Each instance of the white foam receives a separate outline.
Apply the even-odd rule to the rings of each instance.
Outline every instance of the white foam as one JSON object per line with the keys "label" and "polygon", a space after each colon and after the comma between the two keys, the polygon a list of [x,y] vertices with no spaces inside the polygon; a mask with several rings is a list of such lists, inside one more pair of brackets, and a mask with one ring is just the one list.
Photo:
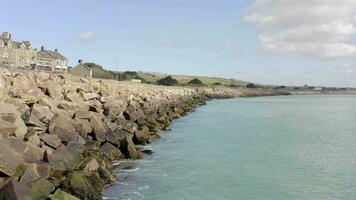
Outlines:
{"label": "white foam", "polygon": [[140,190],[140,191],[149,189],[149,185],[145,185],[141,186],[137,189],[139,190]]}
{"label": "white foam", "polygon": [[121,169],[118,171],[125,172],[134,172],[140,170],[140,168],[134,168],[132,169]]}

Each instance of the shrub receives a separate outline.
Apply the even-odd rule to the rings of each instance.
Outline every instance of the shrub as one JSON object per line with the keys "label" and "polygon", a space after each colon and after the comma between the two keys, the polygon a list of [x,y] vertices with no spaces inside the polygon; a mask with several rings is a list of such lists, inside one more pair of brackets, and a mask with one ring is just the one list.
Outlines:
{"label": "shrub", "polygon": [[202,81],[201,81],[198,79],[193,79],[187,83],[190,85],[203,85]]}
{"label": "shrub", "polygon": [[161,79],[157,80],[157,84],[159,85],[163,85],[168,86],[178,85],[178,81],[170,76],[166,76],[168,77],[165,77]]}
{"label": "shrub", "polygon": [[234,88],[241,87],[239,85],[231,84],[230,83],[229,87]]}
{"label": "shrub", "polygon": [[249,88],[257,88],[257,86],[253,83],[248,83],[246,87]]}
{"label": "shrub", "polygon": [[219,82],[216,82],[211,85],[216,86],[221,86],[223,84]]}

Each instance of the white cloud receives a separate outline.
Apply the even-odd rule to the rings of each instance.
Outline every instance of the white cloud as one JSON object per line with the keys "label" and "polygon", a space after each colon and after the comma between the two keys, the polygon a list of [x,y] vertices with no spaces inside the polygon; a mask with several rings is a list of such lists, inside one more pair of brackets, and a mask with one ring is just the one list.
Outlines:
{"label": "white cloud", "polygon": [[96,35],[94,31],[89,31],[81,33],[74,37],[74,40],[85,44],[92,43],[95,39],[95,37]]}
{"label": "white cloud", "polygon": [[244,18],[245,21],[256,26],[261,44],[261,49],[268,52],[275,52],[304,54],[311,57],[325,59],[329,59],[350,57],[356,55],[356,45],[349,41],[356,33],[356,0],[256,0],[252,6],[248,10]]}

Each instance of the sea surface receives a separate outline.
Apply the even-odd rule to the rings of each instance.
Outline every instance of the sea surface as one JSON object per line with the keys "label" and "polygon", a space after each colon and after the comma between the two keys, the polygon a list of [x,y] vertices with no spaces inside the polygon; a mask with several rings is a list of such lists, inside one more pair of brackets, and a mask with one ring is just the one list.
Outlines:
{"label": "sea surface", "polygon": [[195,112],[177,120],[171,125],[171,131],[162,133],[163,138],[152,143],[148,147],[153,149],[154,153],[139,161],[129,163],[122,167],[117,169],[118,183],[106,189],[104,199],[143,200],[251,200],[271,200],[318,199],[322,200],[335,199],[349,200],[356,199],[356,95],[301,95],[299,96],[281,96],[209,101],[207,105],[199,108]]}

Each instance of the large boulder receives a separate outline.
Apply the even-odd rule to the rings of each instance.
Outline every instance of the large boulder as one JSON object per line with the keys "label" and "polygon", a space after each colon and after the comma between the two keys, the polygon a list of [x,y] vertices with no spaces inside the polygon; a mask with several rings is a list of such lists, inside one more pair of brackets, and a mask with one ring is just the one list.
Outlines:
{"label": "large boulder", "polygon": [[97,172],[100,166],[96,158],[93,158],[85,164],[83,171],[85,175],[89,176],[96,172],[96,170]]}
{"label": "large boulder", "polygon": [[94,112],[102,114],[104,112],[103,107],[103,106],[99,100],[95,99],[87,101],[89,105],[89,110],[94,111]]}
{"label": "large boulder", "polygon": [[52,119],[49,125],[49,133],[57,135],[64,143],[73,142],[83,143],[83,139],[78,133],[75,124],[73,120],[67,116],[63,115],[55,115]]}
{"label": "large boulder", "polygon": [[35,74],[35,79],[36,83],[41,84],[42,84],[51,77],[50,76],[48,73],[42,71]]}
{"label": "large boulder", "polygon": [[[31,131],[29,129],[29,131],[25,136],[26,141],[30,142],[31,143],[36,146],[39,146],[41,141],[40,142],[40,138],[38,134],[34,131],[29,132]],[[32,127],[33,129],[35,128],[33,127]]]}
{"label": "large boulder", "polygon": [[105,144],[100,147],[100,152],[105,156],[111,160],[116,160],[122,158],[123,158],[123,157],[119,149],[112,145],[111,143],[107,142]]}
{"label": "large boulder", "polygon": [[49,107],[52,110],[57,108],[58,104],[59,101],[55,101],[51,99],[50,98],[45,96],[46,97],[41,98],[38,103],[38,104]]}
{"label": "large boulder", "polygon": [[5,103],[12,104],[13,104],[20,113],[23,120],[23,121],[27,121],[30,115],[31,109],[25,102],[24,100],[16,98],[10,98],[5,101]]}
{"label": "large boulder", "polygon": [[64,98],[63,93],[63,88],[58,85],[59,84],[51,80],[49,80],[45,82],[45,86],[46,92],[52,99],[60,101],[61,100]]}
{"label": "large boulder", "polygon": [[23,183],[20,183],[14,180],[12,180],[7,183],[0,188],[0,199],[5,200],[21,200],[30,199],[37,200],[33,198],[31,198],[31,193],[32,191],[30,187]]}
{"label": "large boulder", "polygon": [[43,177],[41,177],[27,184],[32,187],[30,188],[34,191],[35,191],[41,195],[43,199],[46,199],[55,189],[55,188],[54,184],[49,181],[45,178]]}
{"label": "large boulder", "polygon": [[8,146],[10,148],[23,156],[23,159],[28,162],[35,162],[42,161],[44,156],[44,152],[42,149],[35,145],[29,142],[25,142],[21,139],[13,138],[7,138],[0,141],[0,144]]}
{"label": "large boulder", "polygon": [[123,129],[133,134],[137,129],[137,127],[138,127],[136,123],[129,121],[125,119],[119,118],[121,119],[117,119],[115,122],[118,126],[119,129]]}
{"label": "large boulder", "polygon": [[30,168],[27,170],[26,170],[20,180],[21,183],[26,183],[27,185],[27,183],[35,180],[41,177],[38,172],[39,171],[34,170],[36,169]]}
{"label": "large boulder", "polygon": [[95,139],[99,141],[105,141],[107,133],[108,133],[109,129],[106,124],[105,124],[100,116],[96,115],[92,115],[90,119],[90,123],[93,129],[95,135]]}
{"label": "large boulder", "polygon": [[71,102],[72,102],[73,105],[75,105],[81,109],[89,110],[89,106],[87,104],[78,93],[74,92],[70,92],[72,93],[68,93],[65,95],[65,99]]}
{"label": "large boulder", "polygon": [[68,116],[71,118],[73,117],[75,112],[77,111],[75,110],[82,109],[78,106],[79,105],[71,102],[65,101],[61,101],[59,102],[58,103],[57,109],[58,107],[58,109],[66,111],[67,114],[68,112]]}
{"label": "large boulder", "polygon": [[53,170],[58,171],[74,170],[79,168],[82,164],[84,161],[81,152],[75,151],[72,149],[64,145],[61,145],[60,147],[52,152],[47,154],[47,158],[50,165]]}
{"label": "large boulder", "polygon": [[85,119],[77,119],[74,121],[76,128],[77,132],[84,138],[87,138],[87,135],[93,131],[93,129],[89,121]]}
{"label": "large boulder", "polygon": [[109,101],[111,102],[106,102],[104,105],[104,114],[108,116],[114,120],[118,118],[118,116],[122,115],[122,113],[126,110],[127,106],[127,102],[125,100],[121,99],[116,99],[118,100]]}
{"label": "large boulder", "polygon": [[6,78],[4,78],[0,76],[0,102],[4,101],[9,98],[8,94],[7,93],[7,83],[5,79]]}
{"label": "large boulder", "polygon": [[149,134],[148,136],[149,129],[145,126],[140,129],[136,131],[135,131],[134,135],[133,140],[136,144],[145,144],[149,143]]}
{"label": "large boulder", "polygon": [[90,120],[93,115],[94,115],[93,112],[87,110],[79,109],[81,110],[77,110],[75,113],[75,119],[85,119]]}
{"label": "large boulder", "polygon": [[49,107],[37,104],[34,104],[31,111],[31,114],[29,120],[30,122],[32,118],[36,119],[33,121],[39,121],[43,124],[49,124],[54,115],[50,110],[50,108]]}
{"label": "large boulder", "polygon": [[43,141],[48,145],[53,148],[55,149],[59,147],[62,143],[61,139],[56,135],[54,134],[48,134],[44,133],[39,136],[41,139]]}
{"label": "large boulder", "polygon": [[6,103],[0,103],[0,134],[5,137],[14,136],[18,138],[23,139],[25,135],[27,132],[27,128],[21,117],[20,113],[19,113],[14,105]]}
{"label": "large boulder", "polygon": [[38,88],[35,81],[34,82],[34,77],[29,74],[28,75],[22,74],[18,74],[13,80],[12,85],[12,89],[11,91],[13,96],[19,98],[23,99],[27,102],[32,103],[32,102],[36,102],[43,96],[44,96],[43,92]]}
{"label": "large boulder", "polygon": [[53,200],[79,200],[78,198],[68,193],[63,191],[64,190],[58,189],[57,189],[54,194],[50,196],[50,199]]}
{"label": "large boulder", "polygon": [[130,158],[134,159],[138,159],[142,158],[142,156],[141,152],[136,149],[135,145],[132,140],[132,135],[130,134],[131,135],[126,135],[126,142],[127,142],[126,144],[127,154],[129,157]]}
{"label": "large boulder", "polygon": [[90,93],[82,92],[81,94],[84,100],[86,101],[94,99],[99,99],[100,97],[100,95],[96,93]]}
{"label": "large boulder", "polygon": [[109,131],[106,137],[106,141],[107,141],[119,148],[122,144],[123,145],[126,138],[126,132],[128,132],[122,129],[117,129],[114,131]]}
{"label": "large boulder", "polygon": [[142,118],[144,118],[144,114],[145,115],[142,109],[138,108],[140,107],[136,105],[137,106],[130,105],[126,108],[128,109],[124,112],[124,114],[127,120],[133,121],[134,122]]}
{"label": "large boulder", "polygon": [[[142,156],[141,152],[137,150],[133,141],[133,134],[132,134],[125,130],[121,130],[119,129],[115,131],[116,136],[120,142],[120,144],[119,148],[122,153],[125,154],[126,157],[134,159],[138,159],[142,157]],[[108,141],[110,141],[109,139]]]}
{"label": "large boulder", "polygon": [[78,171],[74,171],[70,173],[68,177],[64,183],[64,187],[66,188],[66,191],[70,191],[73,194],[81,199],[102,199],[101,190],[101,188],[97,187],[97,183],[94,183],[92,178],[86,177],[82,172]]}
{"label": "large boulder", "polygon": [[20,182],[23,183],[28,183],[36,180],[42,177],[47,178],[49,178],[50,168],[48,164],[49,163],[24,163],[26,164],[22,164],[18,169],[18,170],[21,174]]}
{"label": "large boulder", "polygon": [[14,175],[18,166],[25,162],[23,155],[13,149],[7,145],[2,143],[0,143],[0,150],[1,148],[0,155],[0,172],[9,176],[10,176]]}

